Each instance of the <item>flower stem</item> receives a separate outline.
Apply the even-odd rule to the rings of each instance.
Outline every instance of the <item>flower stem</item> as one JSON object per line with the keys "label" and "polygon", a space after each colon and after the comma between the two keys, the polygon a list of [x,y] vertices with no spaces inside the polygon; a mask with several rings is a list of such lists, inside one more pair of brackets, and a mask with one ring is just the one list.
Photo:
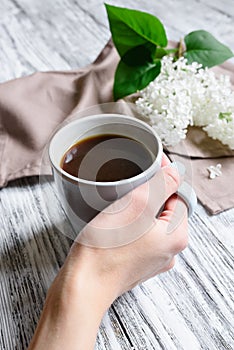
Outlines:
{"label": "flower stem", "polygon": [[180,40],[178,47],[178,58],[182,57],[183,55],[183,40],[181,37]]}

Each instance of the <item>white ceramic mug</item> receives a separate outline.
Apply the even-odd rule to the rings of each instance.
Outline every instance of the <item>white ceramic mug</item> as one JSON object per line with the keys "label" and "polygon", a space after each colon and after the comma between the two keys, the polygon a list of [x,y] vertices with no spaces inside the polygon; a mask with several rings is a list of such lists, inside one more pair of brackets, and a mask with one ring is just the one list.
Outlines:
{"label": "white ceramic mug", "polygon": [[[160,169],[163,151],[161,142],[154,130],[147,124],[135,118],[117,114],[101,114],[78,119],[71,122],[64,126],[55,133],[50,142],[49,149],[49,156],[53,171],[54,178],[60,199],[65,212],[74,229],[78,232],[101,211],[114,201],[148,180]],[[131,178],[110,182],[96,182],[73,176],[62,169],[61,165],[61,161],[64,155],[69,148],[80,140],[100,134],[114,134],[131,138],[143,144],[152,155],[152,162],[151,166],[141,173]],[[187,203],[189,210],[189,216],[193,212],[196,202],[196,196],[190,185],[183,183],[178,193]],[[96,167],[104,164],[99,161],[96,165]]]}

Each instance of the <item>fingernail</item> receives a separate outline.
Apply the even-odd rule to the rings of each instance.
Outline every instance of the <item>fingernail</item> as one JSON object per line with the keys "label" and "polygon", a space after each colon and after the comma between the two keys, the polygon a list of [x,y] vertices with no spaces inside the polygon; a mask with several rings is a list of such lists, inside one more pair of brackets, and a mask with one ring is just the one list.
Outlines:
{"label": "fingernail", "polygon": [[176,161],[178,162],[174,162],[170,163],[170,165],[168,166],[170,166],[177,169],[177,170],[182,177],[185,173],[186,171],[186,169],[182,162]]}

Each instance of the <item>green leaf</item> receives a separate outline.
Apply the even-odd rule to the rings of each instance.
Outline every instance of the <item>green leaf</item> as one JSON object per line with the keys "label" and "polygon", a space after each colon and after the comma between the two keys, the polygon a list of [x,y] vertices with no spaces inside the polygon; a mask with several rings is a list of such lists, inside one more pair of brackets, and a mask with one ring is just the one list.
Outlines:
{"label": "green leaf", "polygon": [[[150,14],[143,12],[135,10],[113,6],[105,4],[108,16],[112,38],[116,48],[122,58],[126,53],[128,51],[134,47],[143,45],[149,42],[155,45],[164,47],[167,46],[167,39],[164,27],[158,18]],[[152,46],[151,49],[154,50],[156,46]]]}
{"label": "green leaf", "polygon": [[186,51],[184,55],[188,60],[189,65],[194,61],[200,63],[204,67],[211,67],[222,63],[229,58],[234,57],[232,51],[226,46],[221,43],[216,39],[208,32],[203,30],[200,30],[189,33],[184,39],[186,46]]}
{"label": "green leaf", "polygon": [[130,66],[136,66],[144,64],[146,62],[153,62],[153,61],[157,47],[154,44],[148,43],[134,47],[129,50],[123,55],[122,60],[125,63]]}
{"label": "green leaf", "polygon": [[158,48],[156,49],[155,58],[158,58],[159,59],[165,56],[166,55],[171,54],[169,53],[174,53],[178,51],[178,49],[170,49]]}
{"label": "green leaf", "polygon": [[115,101],[119,99],[135,92],[144,88],[153,80],[160,74],[161,66],[161,62],[162,61],[158,60],[153,63],[147,62],[144,65],[133,67],[126,64],[121,60],[118,65],[115,73],[114,90],[114,99]]}

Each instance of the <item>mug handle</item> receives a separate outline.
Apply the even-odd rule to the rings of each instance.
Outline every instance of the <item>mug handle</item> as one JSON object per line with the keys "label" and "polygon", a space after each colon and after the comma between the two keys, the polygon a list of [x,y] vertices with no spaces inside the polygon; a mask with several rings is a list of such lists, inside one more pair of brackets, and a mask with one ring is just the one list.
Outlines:
{"label": "mug handle", "polygon": [[191,217],[193,214],[197,205],[197,197],[195,192],[193,188],[188,183],[184,181],[179,187],[176,193],[177,193],[179,197],[183,199],[186,204],[188,208],[188,217]]}

